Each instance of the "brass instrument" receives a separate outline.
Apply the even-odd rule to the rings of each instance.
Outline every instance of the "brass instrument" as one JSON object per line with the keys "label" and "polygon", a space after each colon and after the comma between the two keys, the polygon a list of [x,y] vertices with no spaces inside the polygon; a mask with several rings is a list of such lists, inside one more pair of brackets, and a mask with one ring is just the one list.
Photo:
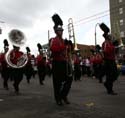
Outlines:
{"label": "brass instrument", "polygon": [[[21,56],[16,59],[17,63],[15,65],[12,61],[12,59],[16,58],[15,55],[16,55],[14,51],[13,50],[15,49],[13,49],[7,52],[5,57],[6,61],[10,67],[15,68],[21,68],[25,66],[27,64],[28,60],[27,54],[23,54],[23,52]],[[15,29],[14,29],[10,31],[9,34],[9,38],[11,42],[14,47],[19,48],[25,44],[26,39],[24,33],[22,31]]]}
{"label": "brass instrument", "polygon": [[115,48],[120,48],[124,46],[123,43],[122,39],[119,37],[115,36],[115,37],[111,35],[109,35],[109,40],[110,38],[113,44],[114,44]]}
{"label": "brass instrument", "polygon": [[68,27],[69,39],[73,38],[74,44],[74,51],[78,51],[79,50],[77,46],[75,35],[74,29],[73,20],[72,18],[69,18],[68,23],[69,21]]}
{"label": "brass instrument", "polygon": [[23,46],[25,44],[26,40],[26,38],[23,32],[17,29],[14,29],[10,31],[9,34],[9,38],[13,45],[17,46],[18,47]]}
{"label": "brass instrument", "polygon": [[5,57],[6,59],[6,61],[10,67],[15,68],[21,68],[25,66],[27,64],[28,60],[27,54],[25,54],[21,55],[18,59],[17,57],[17,64],[14,64],[11,60],[12,56],[11,58],[11,52],[14,50],[9,51],[7,52]]}

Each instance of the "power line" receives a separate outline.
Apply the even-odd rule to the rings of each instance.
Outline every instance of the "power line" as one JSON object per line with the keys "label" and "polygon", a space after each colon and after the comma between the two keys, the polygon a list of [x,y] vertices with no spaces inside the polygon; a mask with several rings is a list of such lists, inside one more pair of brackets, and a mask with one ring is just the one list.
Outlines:
{"label": "power line", "polygon": [[[97,17],[92,19],[88,19],[88,20],[78,24],[74,24],[74,26],[79,26],[79,25],[88,23],[96,20],[101,18],[109,16],[109,14],[105,14],[105,15]],[[63,30],[67,30],[68,28],[67,27]]]}
{"label": "power line", "polygon": [[[87,21],[81,22],[83,23],[76,24],[73,26],[79,26],[79,25],[88,23],[96,20],[101,18],[109,16],[109,14],[105,14],[105,15],[94,18]],[[63,29],[66,30],[69,28],[65,26],[66,28]],[[50,33],[54,31],[50,30]],[[68,25],[67,24],[67,26],[68,26]]]}
{"label": "power line", "polygon": [[[95,16],[97,16],[97,14],[90,16],[90,17],[86,17],[86,18],[84,18],[84,20],[82,19],[82,20],[79,20],[80,22],[77,21],[77,22],[74,23],[74,26],[78,26],[78,25],[83,24],[96,20],[96,19],[99,19],[103,17],[109,16],[111,14],[116,11],[115,10],[108,13],[102,16],[96,17]],[[103,12],[98,13],[98,16],[100,14],[106,13],[105,11]],[[95,18],[93,18],[94,16]],[[77,24],[78,22],[79,24]],[[124,7],[123,7],[124,8]],[[122,17],[123,18],[123,17]],[[93,18],[93,19],[92,18]],[[87,21],[86,21],[87,20]],[[81,22],[81,23],[80,22]],[[67,28],[66,29],[67,29]]]}
{"label": "power line", "polygon": [[119,6],[124,6],[123,8],[125,8],[125,5],[124,7],[125,4],[125,3],[121,5],[120,5],[113,7],[112,8],[98,13],[91,16],[86,17],[79,20],[73,23],[75,24],[75,23],[83,21],[89,19],[93,17],[95,17],[102,14],[109,12],[110,14],[116,11],[116,8],[119,8]]}
{"label": "power line", "polygon": [[[82,21],[90,19],[99,15],[101,15],[107,12],[107,10],[102,12],[101,12],[97,14],[91,15],[93,16],[86,17],[82,19],[75,22],[73,23],[76,24],[78,22],[82,22]],[[109,11],[108,10],[108,12],[109,12]]]}
{"label": "power line", "polygon": [[77,25],[85,24],[90,22],[104,17],[109,16],[109,14],[105,14],[105,15],[94,18],[87,21],[85,21],[79,24],[75,24],[74,26],[79,26]]}
{"label": "power line", "polygon": [[[105,15],[94,18],[87,21],[81,22],[83,23],[75,24],[73,25],[75,26],[79,26],[79,25],[88,23],[96,20],[104,17],[109,16],[109,14],[105,14]],[[67,27],[63,29],[66,30],[69,28],[67,26],[69,25],[64,26]],[[50,30],[50,33],[54,31]]]}
{"label": "power line", "polygon": [[[80,22],[82,22],[86,20],[90,19],[94,17],[96,17],[105,13],[112,14],[113,13],[117,10],[115,9],[120,7],[119,6],[121,6],[121,5],[119,5],[115,7],[114,7],[109,10],[109,9],[98,13],[91,16],[86,17],[74,22],[74,25]],[[125,8],[125,4],[121,4],[123,5],[124,7],[121,8]],[[67,25],[63,26],[65,27],[69,26]],[[108,13],[108,12],[109,12],[110,13]],[[99,18],[100,18],[100,17],[99,16]],[[97,19],[98,19],[98,18],[97,17]]]}
{"label": "power line", "polygon": [[[120,7],[118,6],[124,6],[124,7],[123,7],[121,8],[125,8],[125,7],[124,4],[125,5],[125,3],[121,5],[120,4],[117,6],[113,7],[112,8],[98,13],[90,16],[86,17],[74,22],[74,26],[78,26],[78,25],[87,23],[93,21],[97,19],[101,19],[100,18],[108,16],[111,14],[116,13],[114,12],[118,9],[115,9]],[[64,28],[64,30],[69,29],[67,27],[68,25],[63,26],[67,28]],[[106,14],[104,15],[102,14],[106,13],[108,14]],[[102,17],[99,15],[103,15]],[[77,24],[78,22],[79,24]],[[93,19],[92,20],[92,18],[93,18]],[[86,20],[87,20],[87,21],[86,22]],[[81,22],[82,23],[80,23],[80,22]],[[51,32],[51,31],[50,30],[50,32]]]}

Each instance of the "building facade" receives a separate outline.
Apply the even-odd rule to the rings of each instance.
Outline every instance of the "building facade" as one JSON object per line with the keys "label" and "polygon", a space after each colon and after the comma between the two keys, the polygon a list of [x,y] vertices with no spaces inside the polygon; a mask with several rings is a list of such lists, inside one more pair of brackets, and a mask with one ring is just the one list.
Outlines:
{"label": "building facade", "polygon": [[83,57],[90,57],[92,54],[91,49],[93,49],[94,51],[95,47],[94,45],[87,45],[81,44],[77,44],[77,46],[80,51],[80,55]]}
{"label": "building facade", "polygon": [[125,0],[109,0],[110,6],[110,14],[111,28],[111,32],[115,37],[120,38],[118,37],[122,38],[123,43],[125,44]]}
{"label": "building facade", "polygon": [[[81,44],[77,44],[77,46],[79,50],[80,51],[78,51],[81,57],[90,57],[92,55],[91,50],[92,48],[94,51],[95,47],[94,45],[87,45]],[[51,55],[50,52],[48,45],[49,44],[45,44],[41,46],[44,48],[43,49],[43,53],[46,53],[48,57],[49,56]]]}

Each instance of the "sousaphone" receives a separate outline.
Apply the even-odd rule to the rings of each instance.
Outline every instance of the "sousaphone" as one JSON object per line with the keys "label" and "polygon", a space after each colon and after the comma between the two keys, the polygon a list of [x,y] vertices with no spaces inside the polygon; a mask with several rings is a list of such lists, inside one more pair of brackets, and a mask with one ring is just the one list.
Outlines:
{"label": "sousaphone", "polygon": [[[13,49],[11,50],[9,50],[6,54],[5,59],[6,57],[6,61],[10,67],[15,68],[21,68],[25,66],[27,64],[28,60],[27,54],[22,53],[17,59],[13,56],[15,56]],[[23,32],[17,29],[14,29],[9,32],[9,36],[8,36],[10,41],[12,44],[14,46],[18,48],[19,48],[25,44],[26,40],[26,38]],[[11,60],[13,60],[13,58],[15,58],[17,62],[18,63],[15,63]]]}

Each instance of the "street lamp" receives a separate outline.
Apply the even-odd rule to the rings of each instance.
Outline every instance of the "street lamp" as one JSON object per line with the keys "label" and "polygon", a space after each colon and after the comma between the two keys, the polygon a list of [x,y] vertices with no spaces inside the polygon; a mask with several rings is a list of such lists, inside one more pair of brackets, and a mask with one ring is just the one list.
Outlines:
{"label": "street lamp", "polygon": [[100,25],[98,22],[95,26],[95,47],[97,45],[97,41],[96,34],[96,29],[97,25]]}

